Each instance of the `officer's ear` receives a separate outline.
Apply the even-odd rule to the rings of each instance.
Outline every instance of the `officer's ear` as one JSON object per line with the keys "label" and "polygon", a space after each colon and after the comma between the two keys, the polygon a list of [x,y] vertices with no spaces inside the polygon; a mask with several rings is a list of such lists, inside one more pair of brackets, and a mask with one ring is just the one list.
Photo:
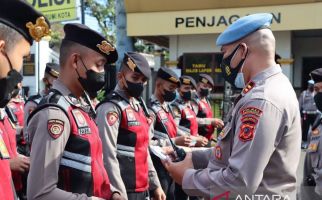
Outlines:
{"label": "officer's ear", "polygon": [[247,47],[246,43],[240,43],[240,46],[239,47],[242,59],[246,58],[248,50],[248,45]]}
{"label": "officer's ear", "polygon": [[70,59],[69,59],[71,63],[71,66],[75,69],[79,68],[78,67],[77,65],[78,59],[79,54],[75,53],[73,53],[70,55]]}
{"label": "officer's ear", "polygon": [[0,51],[4,51],[5,47],[5,43],[6,44],[4,40],[0,40]]}
{"label": "officer's ear", "polygon": [[117,72],[117,77],[116,75],[117,79],[118,80],[120,81],[122,78],[123,74],[120,70],[120,72]]}

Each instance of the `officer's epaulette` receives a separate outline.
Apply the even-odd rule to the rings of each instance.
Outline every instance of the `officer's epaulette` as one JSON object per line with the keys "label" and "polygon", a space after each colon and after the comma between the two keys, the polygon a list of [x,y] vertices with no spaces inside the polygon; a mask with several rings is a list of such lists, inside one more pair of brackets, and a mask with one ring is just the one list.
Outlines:
{"label": "officer's epaulette", "polygon": [[97,104],[95,108],[96,111],[98,107],[102,104],[107,102],[111,102],[111,100],[117,101],[121,101],[123,99],[115,92],[113,91],[111,92],[106,95],[105,95],[104,99]]}
{"label": "officer's epaulette", "polygon": [[248,83],[244,88],[242,92],[244,94],[246,94],[254,88],[255,84],[256,83],[252,81]]}

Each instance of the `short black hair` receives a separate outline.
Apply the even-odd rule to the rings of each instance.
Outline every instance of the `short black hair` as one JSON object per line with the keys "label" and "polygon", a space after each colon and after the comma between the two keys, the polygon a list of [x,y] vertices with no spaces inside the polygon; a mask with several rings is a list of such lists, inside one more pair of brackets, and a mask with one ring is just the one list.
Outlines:
{"label": "short black hair", "polygon": [[22,39],[23,39],[23,36],[18,32],[14,29],[0,22],[0,40],[4,40],[5,42],[5,47],[7,51],[11,51],[16,44],[16,43]]}
{"label": "short black hair", "polygon": [[81,47],[83,46],[75,42],[67,40],[62,40],[61,47],[60,45],[60,50],[59,63],[61,67],[64,66],[65,63],[67,59],[70,55],[72,53],[81,53],[83,48]]}

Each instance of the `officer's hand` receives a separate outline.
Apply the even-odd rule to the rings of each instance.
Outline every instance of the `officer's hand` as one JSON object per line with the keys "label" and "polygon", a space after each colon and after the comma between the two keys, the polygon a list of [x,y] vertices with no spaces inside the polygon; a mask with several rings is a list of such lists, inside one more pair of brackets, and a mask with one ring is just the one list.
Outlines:
{"label": "officer's hand", "polygon": [[173,162],[169,160],[163,162],[164,167],[167,169],[170,175],[174,180],[177,183],[181,185],[182,185],[182,181],[184,174],[187,169],[193,169],[194,167],[192,161],[192,155],[191,153],[187,153],[185,158],[183,161],[179,162]]}
{"label": "officer's hand", "polygon": [[28,170],[29,168],[30,163],[29,158],[25,157],[22,157],[18,156],[14,158],[9,160],[10,164],[10,169],[13,171],[24,172]]}
{"label": "officer's hand", "polygon": [[154,190],[154,198],[153,196],[152,200],[165,200],[166,198],[166,196],[164,192],[161,187],[158,187],[158,188]]}
{"label": "officer's hand", "polygon": [[124,198],[118,193],[113,193],[111,200],[125,200],[125,198]]}
{"label": "officer's hand", "polygon": [[224,122],[220,119],[216,118],[214,118],[212,122],[212,125],[216,127],[217,128],[222,128],[224,126]]}
{"label": "officer's hand", "polygon": [[164,146],[166,147],[162,147],[163,154],[168,155],[175,153],[174,152],[173,148],[171,147],[173,146]]}
{"label": "officer's hand", "polygon": [[202,136],[198,136],[197,138],[197,142],[195,146],[199,147],[203,147],[207,145],[208,143],[208,139]]}
{"label": "officer's hand", "polygon": [[178,136],[177,138],[176,136],[175,142],[177,145],[184,146],[190,146],[190,144],[192,140],[190,136]]}

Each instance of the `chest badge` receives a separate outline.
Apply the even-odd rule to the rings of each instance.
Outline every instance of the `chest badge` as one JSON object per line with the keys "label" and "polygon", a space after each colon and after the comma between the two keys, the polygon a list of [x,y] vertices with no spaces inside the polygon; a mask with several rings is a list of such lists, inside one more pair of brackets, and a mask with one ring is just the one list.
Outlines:
{"label": "chest badge", "polygon": [[78,128],[78,133],[81,135],[86,134],[90,134],[91,132],[91,131],[85,118],[82,112],[78,109],[74,109],[73,111],[72,109],[72,113],[74,117],[76,124]]}

